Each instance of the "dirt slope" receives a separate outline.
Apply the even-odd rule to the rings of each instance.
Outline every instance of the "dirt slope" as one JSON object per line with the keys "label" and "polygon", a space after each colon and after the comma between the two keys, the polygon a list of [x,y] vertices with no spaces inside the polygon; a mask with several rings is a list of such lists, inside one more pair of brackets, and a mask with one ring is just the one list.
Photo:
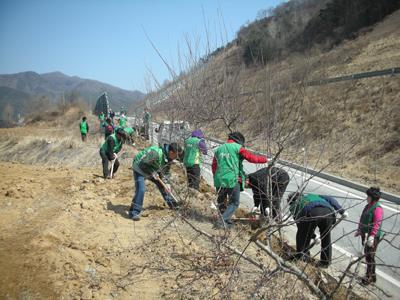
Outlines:
{"label": "dirt slope", "polygon": [[[135,223],[126,216],[134,192],[131,171],[129,167],[136,149],[126,148],[121,156],[122,166],[115,179],[106,181],[99,177],[102,171],[97,147],[102,136],[90,136],[87,144],[79,143],[78,118],[72,114],[58,125],[51,123],[34,124],[28,127],[0,131],[1,160],[0,165],[0,231],[0,299],[188,299],[223,298],[242,299],[251,296],[283,299],[315,299],[304,284],[291,275],[282,273],[270,278],[267,285],[262,284],[262,272],[242,259],[236,267],[237,257],[221,245],[226,241],[242,250],[248,241],[248,227],[239,226],[226,236],[224,231],[212,229],[213,211],[208,207],[214,194],[210,188],[202,183],[202,193],[189,194],[183,192],[186,183],[180,166],[174,166],[172,179],[178,194],[191,204],[180,211],[190,222],[215,236],[213,243],[202,237],[167,208],[154,185],[148,183],[143,218]],[[253,256],[272,270],[276,263],[250,246],[245,253]],[[304,270],[316,277],[315,269],[310,265]],[[72,147],[65,147],[67,140],[72,143]],[[51,142],[38,143],[43,139]],[[91,117],[92,126],[96,121]]]}

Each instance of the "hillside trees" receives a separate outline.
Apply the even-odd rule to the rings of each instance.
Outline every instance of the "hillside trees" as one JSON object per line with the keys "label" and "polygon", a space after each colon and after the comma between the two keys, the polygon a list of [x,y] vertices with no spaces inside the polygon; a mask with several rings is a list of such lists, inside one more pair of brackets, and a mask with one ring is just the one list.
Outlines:
{"label": "hillside trees", "polygon": [[384,0],[380,1],[370,0],[356,0],[352,1],[342,0],[292,0],[278,6],[272,10],[259,12],[259,16],[266,16],[240,29],[237,35],[237,40],[241,50],[243,61],[248,65],[254,64],[263,65],[268,61],[287,56],[290,52],[299,51],[304,51],[313,47],[320,47],[328,49],[346,39],[355,37],[356,33],[362,28],[373,24],[381,20],[387,15],[400,8],[400,1],[394,0]]}
{"label": "hillside trees", "polygon": [[278,58],[282,55],[286,54],[288,50],[295,48],[294,42],[301,33],[309,21],[328,0],[297,0],[284,3],[271,10],[259,12],[259,16],[265,15],[266,17],[258,20],[245,27],[241,28],[237,35],[238,43],[242,50],[243,61],[248,65],[253,64],[264,64],[268,61]]}
{"label": "hillside trees", "polygon": [[364,27],[369,26],[381,20],[387,15],[400,8],[400,1],[392,0],[383,0],[379,1],[369,0],[355,0],[351,1],[341,0],[333,0],[327,3],[326,8],[321,9],[318,15],[312,18],[305,28],[301,37],[304,45],[318,44],[329,41],[328,45],[333,45],[338,43],[347,38],[352,38],[355,32]]}

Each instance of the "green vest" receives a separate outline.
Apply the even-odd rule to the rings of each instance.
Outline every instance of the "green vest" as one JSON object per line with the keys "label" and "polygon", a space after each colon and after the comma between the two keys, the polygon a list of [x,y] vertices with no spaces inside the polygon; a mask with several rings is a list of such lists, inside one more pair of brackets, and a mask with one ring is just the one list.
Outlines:
{"label": "green vest", "polygon": [[216,171],[214,175],[214,186],[217,188],[233,188],[237,185],[238,181],[238,177],[240,172],[240,167],[239,152],[242,146],[236,143],[225,143],[217,148],[215,151],[215,158],[217,161],[217,167]]}
{"label": "green vest", "polygon": [[105,117],[104,113],[101,113],[98,117],[98,118],[101,122],[104,121]]}
{"label": "green vest", "polygon": [[125,117],[121,117],[119,121],[119,126],[123,128],[126,127],[127,119]]}
{"label": "green vest", "polygon": [[[107,137],[106,141],[103,144],[101,148],[103,150],[108,153],[118,153],[122,148],[122,141],[123,140],[119,141],[118,140],[115,133]],[[107,140],[111,138],[114,139],[114,149],[113,147],[112,151],[108,151],[111,149],[108,149],[108,145]]]}
{"label": "green vest", "polygon": [[[377,207],[381,207],[380,203],[378,202],[377,202],[366,211],[362,214],[360,222],[361,224],[361,232],[364,234],[369,234],[371,231],[373,227],[373,215],[374,211]],[[380,224],[378,231],[376,236],[379,238],[382,236],[381,225],[383,224]]]}
{"label": "green vest", "polygon": [[303,195],[298,201],[293,201],[290,205],[289,209],[292,214],[294,217],[294,219],[297,219],[297,217],[301,212],[304,208],[304,207],[313,202],[316,202],[327,201],[318,195],[314,194],[305,194],[307,195]]}
{"label": "green vest", "polygon": [[87,125],[86,121],[82,121],[80,124],[80,130],[81,134],[87,134]]}
{"label": "green vest", "polygon": [[151,118],[151,114],[148,112],[146,112],[144,116],[144,122],[148,124],[149,122],[150,124]]}
{"label": "green vest", "polygon": [[185,149],[183,162],[186,167],[192,167],[197,164],[201,165],[201,157],[199,147],[200,139],[196,137],[189,137],[185,142]]}
{"label": "green vest", "polygon": [[132,135],[130,134],[134,133],[134,129],[130,127],[126,127],[122,129],[129,135]]}
{"label": "green vest", "polygon": [[133,169],[143,175],[150,175],[154,172],[160,171],[164,167],[166,163],[164,154],[162,148],[155,146],[151,146],[141,151],[134,157],[133,162]]}

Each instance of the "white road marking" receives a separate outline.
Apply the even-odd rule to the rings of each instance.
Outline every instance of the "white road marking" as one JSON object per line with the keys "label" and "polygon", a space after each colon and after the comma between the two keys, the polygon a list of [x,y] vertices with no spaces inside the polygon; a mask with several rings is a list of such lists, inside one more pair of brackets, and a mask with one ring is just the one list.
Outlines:
{"label": "white road marking", "polygon": [[[312,181],[319,184],[331,189],[341,192],[359,199],[364,199],[364,197],[362,197],[356,194],[346,191],[344,191],[340,189],[322,182],[314,179],[309,179],[309,181]],[[400,211],[385,205],[381,204],[382,207],[395,213],[399,213]],[[293,173],[293,175],[301,177],[303,177],[303,176],[299,174]]]}
{"label": "white road marking", "polygon": [[[397,280],[389,275],[378,269],[376,269],[376,273],[381,277],[392,284],[399,288],[400,288],[400,281]],[[352,259],[357,257],[357,255],[355,255],[340,247],[335,244],[332,244],[333,249],[334,248],[338,251],[350,258],[352,258]]]}
{"label": "white road marking", "polygon": [[[389,275],[378,269],[376,269],[376,271],[377,275],[399,288],[400,288],[400,281],[397,280]],[[347,193],[347,194],[355,197],[360,199],[364,198],[357,195],[350,192],[346,192],[338,188],[334,187],[313,179],[309,179],[312,181],[343,193]],[[353,258],[357,256],[348,251],[333,243],[332,246],[336,250],[350,258]],[[400,212],[396,210],[386,206],[382,205],[382,207],[395,212]],[[252,198],[252,197],[247,191],[241,193],[244,194],[250,198]],[[203,167],[202,169],[208,173],[212,175],[211,171]],[[294,222],[293,218],[290,218],[290,221]],[[292,223],[291,227],[295,227],[294,223],[293,225]],[[293,175],[301,176],[302,175],[296,174]]]}

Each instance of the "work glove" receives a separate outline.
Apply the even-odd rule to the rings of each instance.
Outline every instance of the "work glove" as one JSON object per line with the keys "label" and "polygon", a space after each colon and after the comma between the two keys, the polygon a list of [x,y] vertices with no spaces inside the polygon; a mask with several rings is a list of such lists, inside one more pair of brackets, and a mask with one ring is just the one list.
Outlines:
{"label": "work glove", "polygon": [[350,214],[346,211],[345,210],[341,216],[342,219],[347,219],[349,215]]}
{"label": "work glove", "polygon": [[255,214],[260,213],[260,210],[258,206],[254,206],[251,211],[251,214]]}
{"label": "work glove", "polygon": [[314,240],[315,245],[319,245],[321,242],[320,236],[318,235],[317,234]]}
{"label": "work glove", "polygon": [[212,210],[218,210],[218,209],[214,202],[211,202],[210,207]]}
{"label": "work glove", "polygon": [[270,214],[270,209],[268,206],[265,210],[265,216],[269,216]]}
{"label": "work glove", "polygon": [[169,184],[165,184],[165,186],[166,192],[171,193],[171,185]]}
{"label": "work glove", "polygon": [[373,236],[368,236],[367,242],[367,246],[369,247],[373,247],[374,245],[374,241],[375,237]]}
{"label": "work glove", "polygon": [[113,159],[111,160],[116,160],[117,158],[117,154],[115,153],[113,153]]}

